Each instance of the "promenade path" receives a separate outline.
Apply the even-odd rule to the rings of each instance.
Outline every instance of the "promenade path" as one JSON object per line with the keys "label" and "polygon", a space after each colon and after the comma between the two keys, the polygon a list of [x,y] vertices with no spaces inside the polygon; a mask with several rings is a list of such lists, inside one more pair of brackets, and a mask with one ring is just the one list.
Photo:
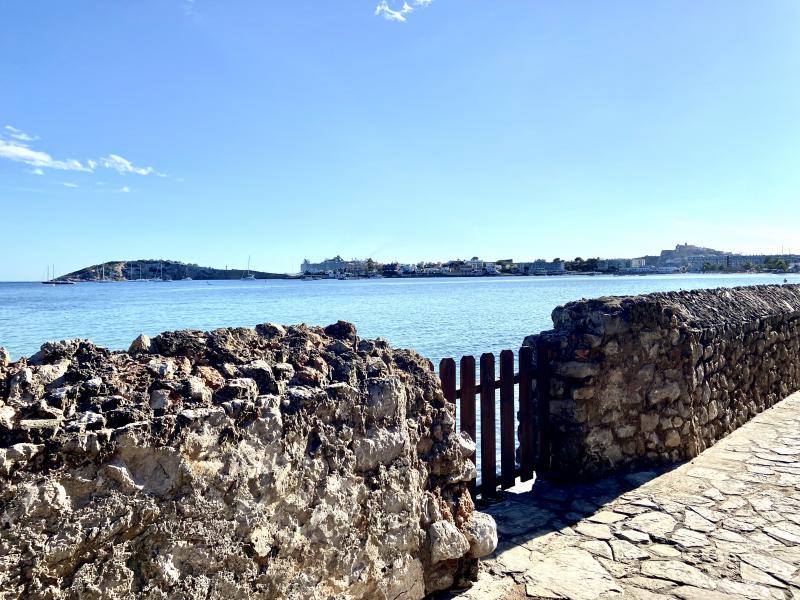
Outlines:
{"label": "promenade path", "polygon": [[668,471],[635,473],[582,485],[561,485],[539,480],[530,491],[504,494],[502,501],[483,509],[495,517],[501,537],[497,552],[482,564],[480,578],[472,589],[451,596],[460,600],[513,600],[531,598],[590,600],[608,598],[650,600],[678,598],[688,600],[800,598],[800,392],[769,409],[691,461]]}

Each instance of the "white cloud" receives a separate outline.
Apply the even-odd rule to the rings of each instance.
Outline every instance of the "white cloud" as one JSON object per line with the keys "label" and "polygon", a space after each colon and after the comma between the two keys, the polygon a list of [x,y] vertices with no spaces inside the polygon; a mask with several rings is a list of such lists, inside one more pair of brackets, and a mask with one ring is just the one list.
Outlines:
{"label": "white cloud", "polygon": [[115,170],[119,173],[122,174],[132,173],[144,176],[157,172],[150,166],[144,168],[135,166],[128,160],[116,154],[110,154],[109,156],[99,159],[99,164],[104,167]]}
{"label": "white cloud", "polygon": [[112,154],[96,160],[90,159],[83,163],[75,159],[56,159],[46,152],[31,148],[29,143],[38,140],[37,136],[32,136],[10,125],[6,125],[4,130],[0,130],[0,158],[22,163],[34,167],[31,173],[38,175],[43,175],[43,169],[52,169],[72,171],[93,172],[99,167],[115,170],[122,175],[130,173],[143,176],[154,174],[160,177],[166,177],[166,175],[157,171],[152,166],[142,167],[135,166],[128,160],[117,154]]}
{"label": "white cloud", "polygon": [[128,186],[124,186],[118,190],[121,193],[128,193],[130,192],[130,188]]}
{"label": "white cloud", "polygon": [[5,128],[8,132],[9,137],[13,138],[19,141],[26,142],[34,141],[39,139],[39,137],[31,135],[10,125],[6,125]]}
{"label": "white cloud", "polygon": [[69,170],[91,172],[92,169],[85,166],[75,159],[57,160],[50,156],[48,153],[31,149],[26,144],[12,140],[5,140],[0,137],[0,158],[5,158],[16,162],[20,162],[38,168],[48,168],[62,170]]}
{"label": "white cloud", "polygon": [[79,186],[77,184],[69,182],[62,182],[61,185],[68,188],[78,188]]}
{"label": "white cloud", "polygon": [[396,0],[382,0],[377,6],[375,12],[375,16],[380,16],[389,21],[402,22],[408,21],[406,16],[414,11],[416,7],[428,7],[434,0],[411,0],[411,3],[404,1],[402,5],[397,8],[391,6],[397,6]]}

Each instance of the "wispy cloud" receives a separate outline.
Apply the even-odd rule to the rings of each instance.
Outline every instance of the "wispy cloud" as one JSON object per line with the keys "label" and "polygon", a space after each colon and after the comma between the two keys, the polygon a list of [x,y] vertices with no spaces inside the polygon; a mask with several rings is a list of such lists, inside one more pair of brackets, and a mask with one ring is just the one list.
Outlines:
{"label": "wispy cloud", "polygon": [[19,141],[26,142],[34,141],[39,139],[38,136],[34,136],[29,134],[10,125],[6,125],[5,128],[8,132],[8,136]]}
{"label": "wispy cloud", "polygon": [[393,0],[381,0],[375,10],[375,15],[382,17],[387,20],[397,22],[406,22],[409,14],[413,12],[418,7],[428,7],[434,0],[419,0],[403,1],[402,5]]}
{"label": "wispy cloud", "polygon": [[136,167],[128,160],[116,154],[110,154],[109,156],[101,158],[98,162],[100,166],[115,170],[119,173],[122,174],[132,173],[144,176],[155,173],[158,174],[153,167]]}
{"label": "wispy cloud", "polygon": [[128,186],[124,186],[118,190],[118,192],[123,193],[128,193],[130,192],[130,188]]}
{"label": "wispy cloud", "polygon": [[62,182],[61,185],[68,188],[77,188],[79,187],[78,184],[73,183],[69,182]]}
{"label": "wispy cloud", "polygon": [[40,139],[10,125],[5,125],[5,134],[0,129],[0,158],[22,163],[35,168],[30,172],[39,176],[44,173],[43,169],[52,169],[70,171],[93,172],[99,168],[111,169],[122,175],[133,174],[144,176],[154,174],[160,177],[167,177],[150,166],[144,167],[135,166],[132,162],[117,154],[113,154],[97,159],[89,159],[84,162],[74,159],[55,159],[47,152],[32,148],[30,143]]}
{"label": "wispy cloud", "polygon": [[5,140],[0,137],[0,158],[4,158],[12,161],[19,162],[38,168],[45,168],[63,170],[84,171],[89,173],[92,169],[84,165],[76,159],[59,160],[55,159],[52,156],[45,152],[32,149],[25,144],[14,140]]}

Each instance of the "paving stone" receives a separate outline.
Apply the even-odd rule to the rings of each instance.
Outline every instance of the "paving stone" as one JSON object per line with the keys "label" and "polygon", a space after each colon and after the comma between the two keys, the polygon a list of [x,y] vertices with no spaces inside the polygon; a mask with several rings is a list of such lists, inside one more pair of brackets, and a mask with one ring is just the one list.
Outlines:
{"label": "paving stone", "polygon": [[623,596],[625,600],[670,600],[672,597],[632,586],[623,586],[624,594]]}
{"label": "paving stone", "polygon": [[746,597],[734,594],[730,594],[723,592],[719,592],[706,589],[702,589],[692,586],[682,586],[671,590],[673,596],[682,600],[747,600]]}
{"label": "paving stone", "polygon": [[623,593],[621,587],[601,564],[586,551],[576,548],[567,548],[546,556],[544,560],[534,565],[526,574],[530,582],[526,587],[526,592],[529,596],[549,598],[568,598],[572,600],[595,600],[611,592]]}
{"label": "paving stone", "polygon": [[574,528],[577,533],[589,537],[602,540],[609,540],[615,537],[614,536],[609,526],[601,524],[588,522],[589,521],[583,521]]}
{"label": "paving stone", "polygon": [[729,475],[723,471],[715,468],[697,467],[688,470],[686,474],[690,476],[699,478],[715,482],[723,481],[728,479]]}
{"label": "paving stone", "polygon": [[748,539],[738,533],[724,529],[718,529],[709,535],[715,539],[722,540],[726,542],[744,544],[748,543]]}
{"label": "paving stone", "polygon": [[747,563],[743,562],[740,565],[740,577],[746,582],[752,582],[780,588],[785,588],[787,585],[761,570]]}
{"label": "paving stone", "polygon": [[680,557],[682,554],[678,549],[673,546],[668,545],[664,544],[653,544],[646,547],[649,552],[659,557],[668,558],[673,558]]}
{"label": "paving stone", "polygon": [[650,555],[638,546],[624,540],[611,540],[609,543],[613,552],[613,560],[626,562],[641,559],[650,558]]}
{"label": "paving stone", "polygon": [[625,519],[626,515],[611,511],[601,511],[589,517],[588,520],[594,522],[609,525]]}
{"label": "paving stone", "polygon": [[676,587],[676,583],[661,579],[638,576],[632,576],[624,579],[622,583],[626,585],[644,589],[655,592],[665,593],[671,588]]}
{"label": "paving stone", "polygon": [[511,501],[506,501],[493,506],[491,513],[494,517],[497,524],[498,532],[503,535],[515,535],[544,527],[556,516],[553,512]]}
{"label": "paving stone", "polygon": [[523,573],[531,567],[531,551],[523,546],[514,545],[497,555],[497,561],[506,571]]}
{"label": "paving stone", "polygon": [[[497,520],[502,545],[494,558],[487,560],[475,589],[452,597],[462,600],[519,600],[524,593],[537,598],[589,600],[712,600],[725,599],[778,600],[800,597],[800,415],[800,392],[760,414],[690,462],[663,473],[640,473],[628,478],[612,477],[587,484],[564,485],[538,480],[532,490],[486,508]],[[633,484],[641,486],[618,495]],[[498,583],[487,587],[487,579]]]}
{"label": "paving stone", "polygon": [[605,541],[597,540],[589,540],[591,541],[582,542],[580,545],[581,548],[588,551],[592,554],[596,556],[611,560],[614,558],[611,547]]}
{"label": "paving stone", "polygon": [[666,513],[652,511],[644,514],[634,516],[627,523],[630,528],[646,533],[654,537],[660,538],[664,538],[676,528],[677,522],[674,518]]}
{"label": "paving stone", "polygon": [[693,510],[689,510],[685,512],[684,523],[686,527],[695,531],[707,533],[713,531],[717,528],[715,524],[703,517]]}
{"label": "paving stone", "polygon": [[751,532],[756,530],[759,526],[753,521],[735,517],[726,519],[723,523],[723,527],[739,532]]}
{"label": "paving stone", "polygon": [[719,505],[719,509],[726,512],[733,512],[743,507],[748,505],[747,499],[736,496],[727,499]]}
{"label": "paving stone", "polygon": [[772,590],[766,586],[750,583],[744,583],[738,582],[728,579],[722,579],[717,582],[717,589],[721,592],[733,595],[737,595],[754,600],[770,600],[775,597]]}
{"label": "paving stone", "polygon": [[704,492],[704,495],[712,499],[717,501],[721,501],[725,499],[725,495],[720,492],[717,488],[712,487]]}
{"label": "paving stone", "polygon": [[623,538],[629,541],[636,543],[645,543],[650,541],[650,536],[646,533],[635,530],[626,529],[618,531],[618,535]]}
{"label": "paving stone", "polygon": [[771,526],[767,526],[762,530],[767,534],[784,543],[796,545],[800,544],[800,535],[787,530],[785,527]]}
{"label": "paving stone", "polygon": [[792,575],[798,568],[773,556],[769,556],[757,553],[745,553],[740,556],[741,560],[746,563],[770,574],[781,580],[785,580],[790,579]]}
{"label": "paving stone", "polygon": [[704,534],[688,529],[682,528],[677,530],[672,534],[671,539],[682,547],[685,548],[691,548],[707,546],[711,543]]}
{"label": "paving stone", "polygon": [[641,571],[643,575],[664,579],[708,590],[713,590],[716,586],[712,579],[695,567],[676,560],[649,560],[641,563]]}
{"label": "paving stone", "polygon": [[604,559],[598,557],[598,560],[605,569],[618,581],[622,579],[639,573],[638,566],[628,563],[618,562],[614,560]]}

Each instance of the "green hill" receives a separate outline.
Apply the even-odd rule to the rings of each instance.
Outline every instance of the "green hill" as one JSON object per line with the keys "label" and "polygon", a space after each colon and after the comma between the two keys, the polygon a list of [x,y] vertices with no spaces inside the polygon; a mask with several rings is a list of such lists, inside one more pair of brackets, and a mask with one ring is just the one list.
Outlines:
{"label": "green hill", "polygon": [[[199,280],[239,280],[248,273],[244,269],[221,269],[201,266],[168,260],[141,259],[126,261],[111,261],[94,265],[60,276],[57,280],[84,281],[123,281],[145,279],[181,280],[188,278]],[[295,277],[291,275],[250,270],[250,273],[257,279],[290,279]]]}

